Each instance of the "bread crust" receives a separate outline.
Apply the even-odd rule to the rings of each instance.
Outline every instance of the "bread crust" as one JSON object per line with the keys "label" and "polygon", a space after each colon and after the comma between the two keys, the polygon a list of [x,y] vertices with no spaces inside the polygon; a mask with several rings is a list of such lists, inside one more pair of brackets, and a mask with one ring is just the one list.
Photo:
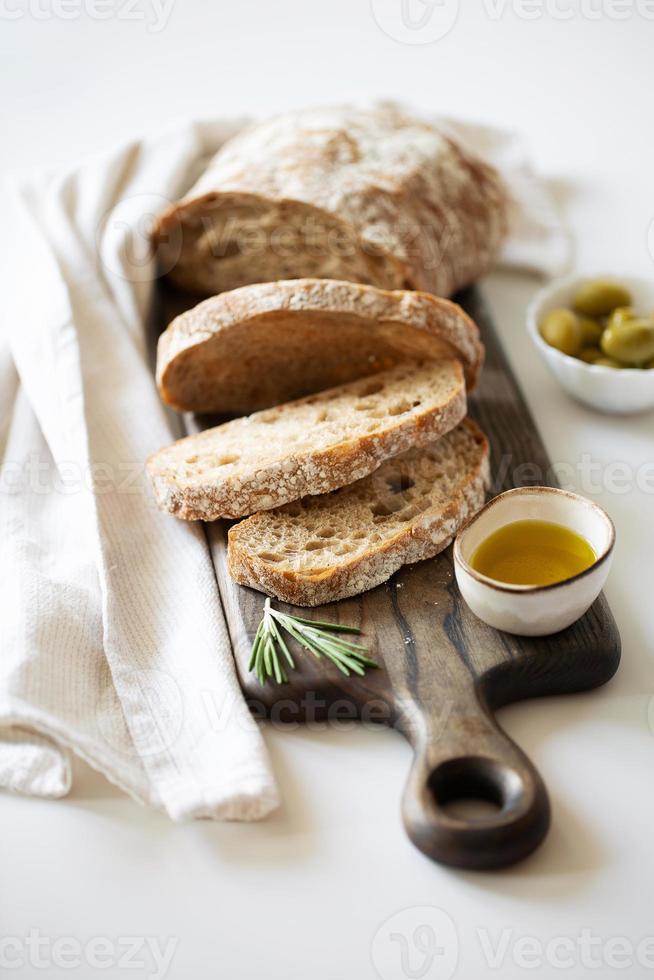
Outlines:
{"label": "bread crust", "polygon": [[440,359],[455,357],[462,363],[468,388],[474,388],[482,365],[484,352],[476,325],[458,305],[425,292],[388,291],[351,282],[322,279],[301,279],[250,285],[208,299],[174,319],[158,341],[156,379],[163,401],[177,409],[199,412],[250,412],[383,370],[408,357]]}
{"label": "bread crust", "polygon": [[460,527],[482,506],[489,483],[489,445],[484,435],[471,419],[465,419],[462,425],[478,446],[476,460],[461,477],[457,491],[445,505],[427,509],[389,539],[361,554],[312,574],[301,573],[287,569],[282,570],[257,556],[247,545],[253,531],[268,515],[255,515],[230,529],[228,537],[228,566],[231,577],[239,584],[257,589],[292,605],[301,606],[316,606],[359,594],[384,582],[403,565],[433,557],[449,545]]}
{"label": "bread crust", "polygon": [[169,208],[160,218],[152,235],[162,266],[181,287],[207,294],[257,281],[310,276],[349,279],[385,288],[416,288],[447,297],[484,274],[494,263],[507,231],[508,194],[498,173],[433,125],[410,116],[392,104],[365,109],[348,106],[324,107],[294,111],[248,127],[220,148],[202,176],[182,201]]}

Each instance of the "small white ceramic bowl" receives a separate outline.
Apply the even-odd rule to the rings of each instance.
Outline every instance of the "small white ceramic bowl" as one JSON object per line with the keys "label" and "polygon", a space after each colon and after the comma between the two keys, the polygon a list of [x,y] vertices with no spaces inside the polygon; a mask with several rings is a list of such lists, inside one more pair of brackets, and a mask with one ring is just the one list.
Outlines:
{"label": "small white ceramic bowl", "polygon": [[573,397],[591,407],[608,413],[627,414],[648,410],[654,407],[654,370],[617,369],[589,364],[560,352],[546,343],[541,336],[539,326],[547,312],[560,307],[571,307],[574,294],[579,286],[591,278],[611,278],[623,285],[631,292],[637,313],[648,314],[654,312],[654,280],[615,275],[601,275],[596,277],[573,276],[555,280],[537,293],[527,309],[527,328],[536,347],[563,388]]}
{"label": "small white ceramic bowl", "polygon": [[[478,617],[495,628],[518,635],[537,636],[555,633],[569,626],[585,613],[596,599],[604,585],[610,569],[615,539],[615,531],[612,521],[602,508],[584,497],[563,490],[546,487],[527,487],[506,491],[488,502],[458,534],[454,547],[455,574],[459,588],[467,604]],[[476,571],[469,562],[477,547],[491,534],[502,526],[520,520],[543,520],[563,525],[578,533],[588,541],[597,556],[596,562],[588,569],[562,582],[544,586],[514,585],[499,582]]]}

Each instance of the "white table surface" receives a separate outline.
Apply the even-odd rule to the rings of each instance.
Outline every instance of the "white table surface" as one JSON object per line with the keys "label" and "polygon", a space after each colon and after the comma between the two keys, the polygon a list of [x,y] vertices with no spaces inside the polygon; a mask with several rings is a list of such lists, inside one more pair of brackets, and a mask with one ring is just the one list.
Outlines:
{"label": "white table surface", "polygon": [[[177,943],[166,977],[313,980],[478,977],[648,977],[654,969],[654,944],[636,945],[654,934],[654,709],[648,711],[654,687],[654,495],[632,482],[624,493],[606,481],[593,495],[609,510],[617,525],[619,545],[607,592],[623,636],[623,666],[613,683],[598,692],[513,706],[501,712],[501,721],[538,766],[552,794],[553,825],[544,846],[523,864],[498,874],[457,873],[432,864],[411,847],[400,826],[399,801],[410,758],[409,747],[393,732],[265,732],[285,801],[282,810],[261,825],[175,824],[137,806],[81,764],[69,799],[52,803],[0,794],[0,937],[26,937],[31,929],[52,939],[105,937],[116,949],[98,965],[71,966],[64,952],[44,970],[33,952],[19,970],[4,966],[7,977],[159,976],[142,946],[146,937]],[[527,135],[538,167],[554,181],[576,239],[576,265],[583,271],[611,270],[654,276],[654,256],[648,249],[648,228],[654,217],[654,23],[627,0],[615,7],[598,0],[564,20],[572,0],[521,7],[517,0],[462,0],[456,23],[444,38],[425,44],[400,43],[379,29],[371,10],[396,18],[401,0],[239,1],[175,0],[164,28],[151,31],[155,0],[135,0],[130,20],[124,0],[108,0],[113,16],[101,21],[89,16],[87,0],[69,0],[58,7],[48,0],[6,0],[0,6],[0,170],[6,172],[73,162],[88,152],[186,115],[260,113],[305,103],[374,95],[400,97],[424,108],[518,128]],[[604,465],[626,462],[633,472],[654,459],[654,414],[620,420],[594,414],[568,400],[536,358],[524,332],[524,305],[538,284],[531,278],[497,273],[486,284],[497,325],[553,460],[576,466],[585,452]],[[136,970],[119,961],[124,937],[137,937]],[[428,950],[431,924],[440,947],[431,959]],[[443,0],[435,15],[454,13],[453,0]],[[578,474],[570,485],[587,492]]]}

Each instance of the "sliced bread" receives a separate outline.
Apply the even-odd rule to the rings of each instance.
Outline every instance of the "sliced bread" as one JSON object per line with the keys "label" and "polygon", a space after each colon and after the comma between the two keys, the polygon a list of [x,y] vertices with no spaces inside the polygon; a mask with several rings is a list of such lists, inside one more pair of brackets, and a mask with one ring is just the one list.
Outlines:
{"label": "sliced bread", "polygon": [[416,445],[424,445],[456,426],[466,412],[465,386],[460,363],[451,360],[434,363],[400,365],[378,375],[218,426],[181,440],[148,458],[147,468],[159,507],[181,518],[212,520],[224,517],[233,518],[265,510],[304,496],[325,493],[369,474],[388,458]]}
{"label": "sliced bread", "polygon": [[332,106],[297,110],[250,126],[224,144],[187,196],[164,213],[155,228],[154,241],[161,267],[179,286],[208,295],[250,283],[312,276],[357,281],[388,289],[415,288],[447,296],[479,277],[493,264],[507,231],[508,194],[498,173],[444,131],[389,104],[373,107]]}
{"label": "sliced bread", "polygon": [[457,358],[462,362],[469,389],[474,387],[484,356],[477,326],[458,305],[428,294],[405,291],[389,292],[353,283],[319,278],[251,285],[210,298],[175,319],[158,340],[157,381],[163,400],[178,409],[203,413],[217,412],[242,413],[254,411],[382,371],[407,358]]}
{"label": "sliced bread", "polygon": [[361,593],[387,580],[400,566],[434,556],[450,543],[459,528],[483,503],[489,476],[487,440],[469,419],[428,447],[414,448],[382,464],[373,474],[333,493],[304,499],[265,513],[257,513],[229,530],[228,559],[230,573],[236,582],[258,589],[293,605],[314,606]]}

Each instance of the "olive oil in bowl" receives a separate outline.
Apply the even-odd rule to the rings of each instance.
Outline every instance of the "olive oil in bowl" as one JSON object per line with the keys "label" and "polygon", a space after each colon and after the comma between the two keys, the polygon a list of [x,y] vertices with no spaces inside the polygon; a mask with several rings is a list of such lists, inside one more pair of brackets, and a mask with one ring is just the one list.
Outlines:
{"label": "olive oil in bowl", "polygon": [[615,530],[608,514],[598,505],[577,494],[550,487],[524,487],[506,491],[489,501],[456,536],[453,554],[456,579],[464,601],[479,618],[491,627],[522,636],[545,636],[565,629],[586,612],[599,595],[609,573],[615,542]]}
{"label": "olive oil in bowl", "polygon": [[531,586],[544,586],[564,581],[591,567],[597,560],[596,554],[586,539],[569,528],[552,522],[537,520],[519,520],[504,525],[489,535],[476,549],[470,559],[470,566],[484,576],[505,584]]}

